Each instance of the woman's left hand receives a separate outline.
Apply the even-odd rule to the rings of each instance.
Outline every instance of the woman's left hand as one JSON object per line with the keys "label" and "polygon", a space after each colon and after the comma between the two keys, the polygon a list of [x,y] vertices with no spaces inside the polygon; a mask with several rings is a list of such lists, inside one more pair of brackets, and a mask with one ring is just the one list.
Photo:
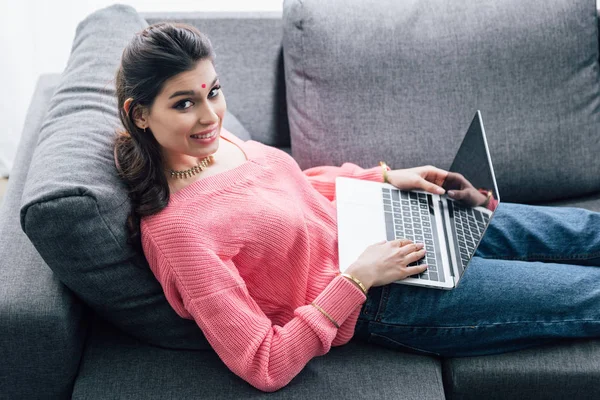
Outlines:
{"label": "woman's left hand", "polygon": [[421,190],[436,194],[442,194],[446,191],[441,186],[444,182],[449,172],[433,166],[428,165],[425,166],[403,169],[392,170],[387,172],[389,183],[401,190]]}

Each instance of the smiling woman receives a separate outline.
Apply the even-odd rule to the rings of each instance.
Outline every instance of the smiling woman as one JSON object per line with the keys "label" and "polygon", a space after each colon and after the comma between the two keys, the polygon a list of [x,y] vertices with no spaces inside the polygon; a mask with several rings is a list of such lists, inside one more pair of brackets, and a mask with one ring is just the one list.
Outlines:
{"label": "smiling woman", "polygon": [[196,174],[212,163],[219,147],[218,138],[227,106],[213,65],[214,53],[209,39],[191,25],[172,23],[159,23],[148,27],[136,35],[123,52],[120,66],[117,72],[116,85],[120,119],[125,129],[118,137],[115,144],[115,156],[121,176],[129,186],[133,208],[128,221],[131,243],[139,244],[139,223],[141,217],[158,212],[168,204],[169,195],[197,178]]}
{"label": "smiling woman", "polygon": [[[594,337],[599,335],[600,273],[598,252],[600,245],[600,214],[572,208],[563,210],[506,203],[497,210],[471,262],[470,275],[461,280],[461,287],[446,291],[392,284],[426,270],[428,266],[414,264],[425,256],[424,244],[401,237],[369,245],[340,275],[336,213],[336,178],[343,177],[374,181],[404,190],[444,191],[439,187],[452,178],[448,172],[430,165],[389,171],[385,165],[364,169],[350,162],[337,166],[318,166],[303,170],[293,157],[281,150],[253,140],[243,141],[221,127],[227,106],[213,63],[213,50],[207,37],[189,25],[161,23],[144,29],[126,46],[117,75],[117,92],[120,117],[125,129],[116,142],[115,155],[133,205],[129,223],[132,234],[173,310],[182,318],[194,320],[222,361],[234,373],[262,391],[275,391],[287,385],[312,359],[349,342],[352,337],[387,346],[442,356],[471,356],[518,350],[555,338]],[[474,192],[475,204],[488,205],[489,196]],[[408,213],[408,224],[425,217]],[[453,191],[467,190],[469,185],[458,185]]]}

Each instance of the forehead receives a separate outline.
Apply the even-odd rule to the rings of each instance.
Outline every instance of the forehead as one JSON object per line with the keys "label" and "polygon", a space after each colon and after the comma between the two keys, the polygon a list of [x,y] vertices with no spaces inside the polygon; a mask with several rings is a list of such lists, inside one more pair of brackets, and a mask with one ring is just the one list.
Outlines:
{"label": "forehead", "polygon": [[172,77],[166,81],[159,96],[161,95],[170,96],[173,92],[183,90],[200,90],[203,84],[209,85],[217,75],[211,60],[206,59],[204,60],[200,60],[192,70],[182,72]]}

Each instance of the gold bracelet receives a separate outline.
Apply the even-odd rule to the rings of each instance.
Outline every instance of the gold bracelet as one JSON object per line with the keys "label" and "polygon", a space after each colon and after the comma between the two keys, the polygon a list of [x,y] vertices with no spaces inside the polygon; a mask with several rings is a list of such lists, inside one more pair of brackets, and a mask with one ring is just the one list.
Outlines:
{"label": "gold bracelet", "polygon": [[311,305],[313,306],[331,321],[334,326],[338,329],[339,329],[339,326],[337,322],[326,312],[319,306],[312,302]]}
{"label": "gold bracelet", "polygon": [[358,286],[365,295],[367,295],[367,290],[363,284],[362,282],[361,282],[356,278],[349,274],[345,273],[344,273],[340,275],[351,280],[354,284]]}
{"label": "gold bracelet", "polygon": [[379,163],[383,170],[383,178],[385,183],[389,183],[387,172],[389,167],[387,165],[384,161],[380,161],[380,163]]}

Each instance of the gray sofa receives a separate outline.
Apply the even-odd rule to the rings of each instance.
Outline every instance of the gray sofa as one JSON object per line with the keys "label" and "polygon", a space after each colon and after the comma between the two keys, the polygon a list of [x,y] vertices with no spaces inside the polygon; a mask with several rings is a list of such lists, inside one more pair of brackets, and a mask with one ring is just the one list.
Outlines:
{"label": "gray sofa", "polygon": [[[347,2],[285,1],[283,13],[149,13],[137,18],[132,8],[118,5],[95,13],[79,25],[68,67],[62,75],[41,75],[34,94],[0,214],[0,380],[0,397],[9,399],[58,398],[89,399],[285,398],[488,399],[600,399],[600,340],[572,340],[501,355],[449,359],[406,353],[355,340],[311,361],[288,386],[272,394],[262,393],[231,373],[208,346],[193,321],[178,321],[148,272],[122,244],[127,194],[118,182],[109,154],[94,153],[108,149],[116,112],[106,99],[113,95],[110,80],[124,42],[146,22],[173,20],[193,23],[209,36],[217,52],[217,64],[228,106],[227,127],[241,138],[255,140],[284,149],[295,157],[302,168],[351,161],[368,168],[385,159],[394,169],[431,163],[447,169],[475,109],[482,109],[503,201],[585,207],[600,212],[599,145],[600,93],[597,15],[594,1],[465,1],[460,4],[424,0],[420,2]],[[94,39],[97,47],[85,48]]]}

